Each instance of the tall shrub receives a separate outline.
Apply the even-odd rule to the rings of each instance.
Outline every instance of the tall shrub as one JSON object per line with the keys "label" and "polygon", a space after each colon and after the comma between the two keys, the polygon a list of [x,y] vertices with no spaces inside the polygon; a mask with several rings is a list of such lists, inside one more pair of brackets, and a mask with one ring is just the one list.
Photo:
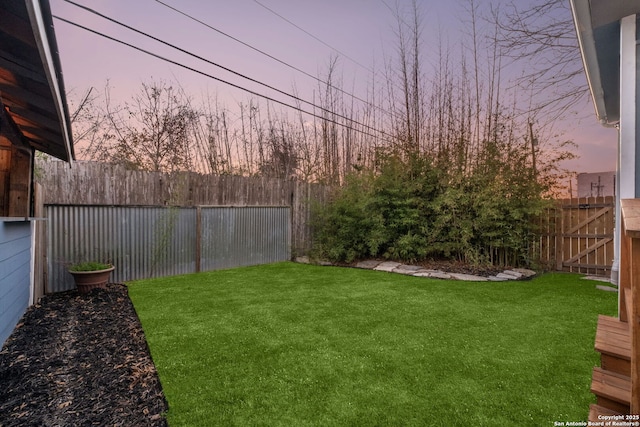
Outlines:
{"label": "tall shrub", "polygon": [[320,255],[328,257],[332,260],[349,262],[357,258],[370,257],[380,257],[413,261],[425,258],[430,254],[430,246],[427,237],[432,226],[431,222],[434,217],[431,202],[441,190],[440,174],[427,159],[419,156],[411,155],[404,158],[396,153],[381,155],[375,172],[360,172],[349,176],[345,185],[338,189],[327,206],[316,209],[316,218],[315,222],[317,249]]}
{"label": "tall shrub", "polygon": [[357,259],[372,257],[414,262],[432,258],[459,260],[475,264],[523,265],[529,263],[529,249],[536,234],[533,218],[545,207],[544,187],[535,177],[527,162],[526,149],[510,146],[484,155],[482,161],[467,176],[434,167],[425,156],[392,154],[382,157],[375,171],[363,172],[350,176],[345,186],[337,190],[329,204],[316,210],[316,248],[318,255],[337,261],[350,262]]}
{"label": "tall shrub", "polygon": [[316,205],[313,209],[313,222],[315,251],[318,256],[327,258],[333,261],[350,262],[354,260],[367,257],[371,255],[370,247],[376,247],[375,238],[372,234],[373,225],[377,219],[367,212],[366,206],[370,191],[371,174],[366,173],[350,174],[346,179],[346,183],[341,187],[335,188],[329,202],[325,205]]}

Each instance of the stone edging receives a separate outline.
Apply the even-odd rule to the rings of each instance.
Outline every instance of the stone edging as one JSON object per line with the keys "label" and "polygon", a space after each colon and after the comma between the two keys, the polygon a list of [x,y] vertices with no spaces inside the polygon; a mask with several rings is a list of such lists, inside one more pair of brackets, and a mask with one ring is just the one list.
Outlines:
{"label": "stone edging", "polygon": [[[495,275],[486,277],[482,276],[427,269],[420,266],[403,264],[391,261],[384,261],[369,260],[356,263],[355,268],[367,269],[409,275],[419,277],[465,281],[484,282],[491,281],[496,282],[527,279],[536,275],[535,271],[519,268],[506,270]],[[307,257],[299,257],[294,260],[300,263],[311,263]],[[333,265],[330,263],[324,262],[320,262],[319,265]]]}

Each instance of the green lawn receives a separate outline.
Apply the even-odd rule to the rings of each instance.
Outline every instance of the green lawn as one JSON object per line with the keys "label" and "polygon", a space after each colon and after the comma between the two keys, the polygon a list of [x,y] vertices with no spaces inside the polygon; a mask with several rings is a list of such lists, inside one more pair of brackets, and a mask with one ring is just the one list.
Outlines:
{"label": "green lawn", "polygon": [[593,347],[598,313],[615,315],[617,294],[595,290],[595,283],[570,274],[547,274],[531,281],[503,283],[472,283],[436,280],[363,270],[283,263],[134,282],[128,288],[141,321],[169,404],[168,420],[171,426],[253,425],[278,426],[402,426],[553,426],[554,421],[585,421],[593,398],[589,391],[591,368],[600,361]]}

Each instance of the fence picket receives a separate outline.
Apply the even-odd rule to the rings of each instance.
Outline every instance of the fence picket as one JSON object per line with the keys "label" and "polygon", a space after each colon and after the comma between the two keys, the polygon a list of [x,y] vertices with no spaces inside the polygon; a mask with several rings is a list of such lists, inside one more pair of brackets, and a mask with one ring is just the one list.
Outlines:
{"label": "fence picket", "polygon": [[537,250],[540,255],[540,263],[551,270],[573,272],[606,276],[610,274],[613,258],[614,210],[615,199],[611,196],[595,198],[558,200],[555,206],[547,210],[541,219],[541,230]]}
{"label": "fence picket", "polygon": [[[330,187],[318,184],[262,177],[222,176],[211,176],[188,172],[171,174],[126,170],[123,166],[90,162],[77,162],[71,169],[65,162],[50,161],[40,164],[45,205],[106,206],[173,206],[194,208],[198,206],[289,206],[291,221],[291,250],[294,255],[304,254],[310,249],[312,243],[310,222],[312,201],[323,203],[329,199]],[[539,219],[540,234],[536,247],[531,250],[542,266],[550,270],[577,272],[588,274],[606,275],[610,273],[613,255],[614,209],[614,197],[560,200]]]}
{"label": "fence picket", "polygon": [[157,172],[137,171],[127,170],[121,165],[92,162],[76,162],[71,169],[64,161],[47,161],[39,164],[41,182],[44,188],[44,205],[109,206],[175,206],[184,207],[207,206],[290,206],[292,226],[292,250],[297,254],[305,254],[311,247],[311,230],[309,224],[311,201],[323,202],[328,198],[330,187],[319,184],[302,182],[295,180],[270,178],[259,176],[246,177],[240,176],[221,176],[203,175],[191,172],[168,174]]}

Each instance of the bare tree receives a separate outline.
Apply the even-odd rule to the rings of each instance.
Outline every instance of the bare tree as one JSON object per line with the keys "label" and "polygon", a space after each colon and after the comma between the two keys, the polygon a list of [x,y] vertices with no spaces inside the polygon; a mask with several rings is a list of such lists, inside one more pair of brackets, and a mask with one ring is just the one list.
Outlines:
{"label": "bare tree", "polygon": [[84,95],[81,102],[72,116],[74,121],[74,138],[79,148],[79,158],[90,160],[123,164],[129,168],[156,171],[195,170],[195,159],[201,155],[194,151],[190,131],[199,114],[190,107],[190,103],[183,93],[164,82],[143,83],[140,92],[132,97],[131,101],[122,105],[112,105],[109,85],[107,81],[103,98],[94,95],[91,89]]}
{"label": "bare tree", "polygon": [[394,12],[396,23],[395,33],[397,40],[397,62],[389,64],[386,69],[387,79],[387,91],[389,99],[389,104],[393,121],[392,126],[400,149],[407,153],[419,153],[421,148],[425,119],[424,115],[425,99],[424,80],[421,57],[421,42],[422,24],[420,12],[417,1],[413,0],[411,4],[411,10],[407,13],[402,12],[397,3]]}
{"label": "bare tree", "polygon": [[335,184],[339,184],[340,180],[340,157],[338,140],[339,132],[337,121],[338,117],[337,113],[340,99],[336,88],[341,86],[341,82],[336,80],[337,65],[338,57],[333,55],[330,59],[325,80],[326,84],[320,88],[320,101],[322,108],[322,119],[320,125],[321,129],[322,153],[324,164],[323,177],[327,183]]}
{"label": "bare tree", "polygon": [[[566,110],[581,98],[581,69],[571,22],[547,14],[558,8],[571,16],[561,0],[536,0],[533,6],[516,6],[515,1],[494,14],[494,27],[486,26],[480,18],[481,0],[466,0],[468,32],[459,46],[431,43],[439,57],[431,71],[425,69],[421,14],[418,0],[412,0],[410,9],[390,8],[395,17],[396,49],[393,59],[385,61],[386,84],[378,88],[368,87],[369,104],[358,106],[354,99],[345,102],[337,56],[330,58],[326,73],[314,95],[313,103],[319,105],[313,118],[301,112],[276,112],[260,99],[249,99],[230,109],[208,94],[197,107],[177,83],[154,82],[142,84],[140,92],[124,105],[111,105],[108,87],[101,98],[91,89],[81,99],[73,119],[85,125],[74,127],[84,148],[81,156],[96,160],[124,163],[132,168],[164,171],[187,170],[217,174],[264,175],[289,178],[294,177],[339,185],[350,172],[375,168],[380,158],[388,153],[428,157],[447,179],[463,181],[482,169],[493,169],[509,158],[503,154],[511,153],[523,162],[521,146],[526,143],[528,156],[536,161],[535,170],[544,173],[545,149],[553,159],[552,146],[533,146],[534,137],[544,143],[545,138],[541,114]],[[503,70],[510,60],[514,63],[529,61],[524,69],[530,70],[514,84]],[[537,93],[554,94],[550,101],[535,97]],[[379,135],[370,129],[384,130]]]}
{"label": "bare tree", "polygon": [[283,121],[277,121],[273,119],[269,119],[268,128],[267,144],[268,148],[268,155],[259,166],[259,172],[263,175],[276,178],[289,179],[296,177],[299,160],[298,149],[295,143],[295,132],[291,124]]}
{"label": "bare tree", "polygon": [[115,155],[125,161],[131,162],[137,167],[144,170],[161,171],[191,170],[193,156],[189,142],[189,130],[197,115],[182,98],[181,92],[175,90],[165,82],[143,83],[140,93],[134,96],[131,103],[124,104],[123,113],[127,119],[112,122],[117,128],[119,136]]}
{"label": "bare tree", "polygon": [[74,96],[68,96],[73,109],[73,112],[70,117],[73,132],[75,149],[79,158],[84,158],[94,160],[104,160],[103,155],[103,147],[108,143],[111,137],[108,131],[109,123],[109,119],[102,106],[102,103],[109,99],[109,83],[107,80],[104,90],[104,94],[100,95],[96,89],[92,87],[85,91],[80,98],[77,103],[73,103]]}
{"label": "bare tree", "polygon": [[588,90],[585,80],[569,3],[564,0],[534,0],[530,2],[518,3],[512,2],[502,6],[499,10],[494,10],[492,18],[500,30],[496,37],[496,41],[507,56],[524,70],[518,81],[519,86],[534,97],[530,112],[534,115],[545,115],[555,118],[588,101]]}

